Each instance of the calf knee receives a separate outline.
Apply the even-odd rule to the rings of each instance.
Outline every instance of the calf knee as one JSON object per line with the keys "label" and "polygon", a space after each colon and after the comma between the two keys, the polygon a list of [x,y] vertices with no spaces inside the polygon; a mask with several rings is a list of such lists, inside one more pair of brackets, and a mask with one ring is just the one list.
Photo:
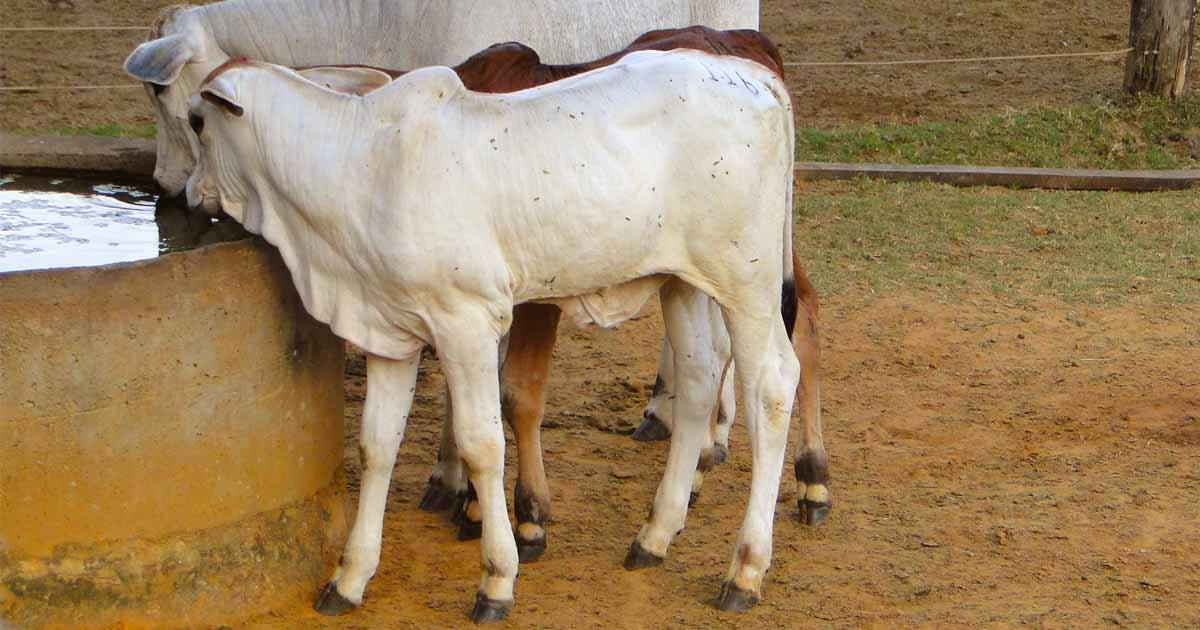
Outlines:
{"label": "calf knee", "polygon": [[504,448],[503,437],[468,435],[459,438],[458,443],[459,453],[472,475],[484,472],[497,470],[503,468]]}
{"label": "calf knee", "polygon": [[760,392],[762,403],[766,411],[767,421],[772,428],[778,430],[786,430],[790,422],[795,392],[799,382],[799,364],[794,356],[785,355],[777,373],[773,374],[768,372],[760,383]]}
{"label": "calf knee", "polygon": [[502,414],[509,423],[515,430],[518,424],[531,418],[539,417],[542,406],[541,389],[542,383],[518,381],[504,383],[501,400]]}
{"label": "calf knee", "polygon": [[366,470],[386,469],[390,472],[395,460],[400,441],[398,437],[394,439],[374,439],[364,435],[359,444],[359,451],[361,466]]}

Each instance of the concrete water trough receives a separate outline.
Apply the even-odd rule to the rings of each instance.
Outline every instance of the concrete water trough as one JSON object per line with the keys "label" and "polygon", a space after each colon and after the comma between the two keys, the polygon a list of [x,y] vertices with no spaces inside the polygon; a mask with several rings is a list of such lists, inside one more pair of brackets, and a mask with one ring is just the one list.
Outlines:
{"label": "concrete water trough", "polygon": [[273,248],[235,233],[232,243],[225,225],[155,204],[149,188],[73,178],[14,175],[7,169],[0,181],[0,626],[220,625],[311,596],[336,561],[346,529],[341,463],[343,446],[342,343],[305,313],[284,266]]}

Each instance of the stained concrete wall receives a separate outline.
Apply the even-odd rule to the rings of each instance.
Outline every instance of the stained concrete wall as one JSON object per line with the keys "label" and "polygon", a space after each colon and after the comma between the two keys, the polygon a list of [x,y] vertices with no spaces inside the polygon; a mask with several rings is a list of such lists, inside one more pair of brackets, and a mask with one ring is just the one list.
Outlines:
{"label": "stained concrete wall", "polygon": [[281,260],[272,248],[247,240],[131,263],[101,267],[0,274],[0,617],[23,627],[52,623],[98,625],[117,622],[187,625],[222,623],[273,607],[289,598],[310,596],[335,558],[346,528],[342,479],[342,342],[305,313]]}

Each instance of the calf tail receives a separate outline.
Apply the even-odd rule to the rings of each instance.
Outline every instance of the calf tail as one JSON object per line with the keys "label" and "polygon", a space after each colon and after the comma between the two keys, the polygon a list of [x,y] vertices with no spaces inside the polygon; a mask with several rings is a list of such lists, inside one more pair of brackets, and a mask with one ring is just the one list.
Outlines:
{"label": "calf tail", "polygon": [[782,285],[782,291],[781,312],[789,340],[793,338],[794,330],[798,314],[798,303],[796,281],[794,274],[789,271],[785,276]]}
{"label": "calf tail", "polygon": [[803,277],[803,271],[797,271],[798,263],[795,259],[793,237],[794,215],[794,187],[795,137],[790,108],[788,106],[786,130],[787,135],[788,167],[786,178],[786,187],[783,235],[783,255],[782,259],[783,269],[781,312],[789,339],[793,337],[798,312],[797,275],[801,276],[807,284],[807,279]]}

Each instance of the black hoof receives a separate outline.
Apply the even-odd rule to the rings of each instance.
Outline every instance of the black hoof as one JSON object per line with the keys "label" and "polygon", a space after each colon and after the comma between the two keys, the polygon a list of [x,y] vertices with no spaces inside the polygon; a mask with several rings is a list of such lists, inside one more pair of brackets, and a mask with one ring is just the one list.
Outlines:
{"label": "black hoof", "polygon": [[691,491],[689,495],[688,506],[690,509],[693,505],[698,499],[700,495],[700,491]]}
{"label": "black hoof", "polygon": [[800,512],[803,514],[806,525],[814,527],[819,525],[825,521],[831,508],[831,503],[823,503],[811,502],[805,499],[800,499],[799,504]]}
{"label": "black hoof", "polygon": [[469,500],[467,491],[457,491],[454,496],[451,508],[451,515],[450,519],[453,524],[462,524],[468,520],[466,513]]}
{"label": "black hoof", "polygon": [[455,505],[456,491],[443,484],[441,480],[431,477],[427,486],[419,502],[419,509],[427,511],[442,511],[448,509]]}
{"label": "black hoof", "polygon": [[721,444],[714,444],[712,451],[712,465],[714,466],[722,464],[727,460],[728,454],[728,447]]}
{"label": "black hoof", "polygon": [[720,594],[717,601],[717,606],[721,611],[738,612],[742,612],[756,605],[759,601],[759,596],[753,592],[741,589],[730,582],[726,582],[722,587]]}
{"label": "black hoof", "polygon": [[479,624],[499,621],[505,619],[512,605],[512,602],[503,602],[490,599],[481,592],[477,594],[474,606],[469,616],[473,622]]}
{"label": "black hoof", "polygon": [[641,423],[632,435],[633,439],[646,442],[655,441],[662,441],[668,439],[671,434],[671,430],[654,414],[650,412],[645,412]]}
{"label": "black hoof", "polygon": [[460,522],[457,537],[459,541],[464,541],[480,539],[482,535],[482,523],[469,521],[465,519]]}
{"label": "black hoof", "polygon": [[639,541],[635,540],[631,545],[624,560],[623,565],[626,570],[634,570],[658,566],[663,563],[664,558],[655,555],[642,548]]}
{"label": "black hoof", "polygon": [[341,595],[337,590],[336,582],[329,582],[321,591],[313,605],[314,610],[324,615],[331,616],[335,616],[344,614],[356,608],[355,604]]}
{"label": "black hoof", "polygon": [[547,546],[545,538],[534,541],[524,541],[518,538],[516,542],[518,553],[519,562],[523,564],[535,562],[545,553]]}

